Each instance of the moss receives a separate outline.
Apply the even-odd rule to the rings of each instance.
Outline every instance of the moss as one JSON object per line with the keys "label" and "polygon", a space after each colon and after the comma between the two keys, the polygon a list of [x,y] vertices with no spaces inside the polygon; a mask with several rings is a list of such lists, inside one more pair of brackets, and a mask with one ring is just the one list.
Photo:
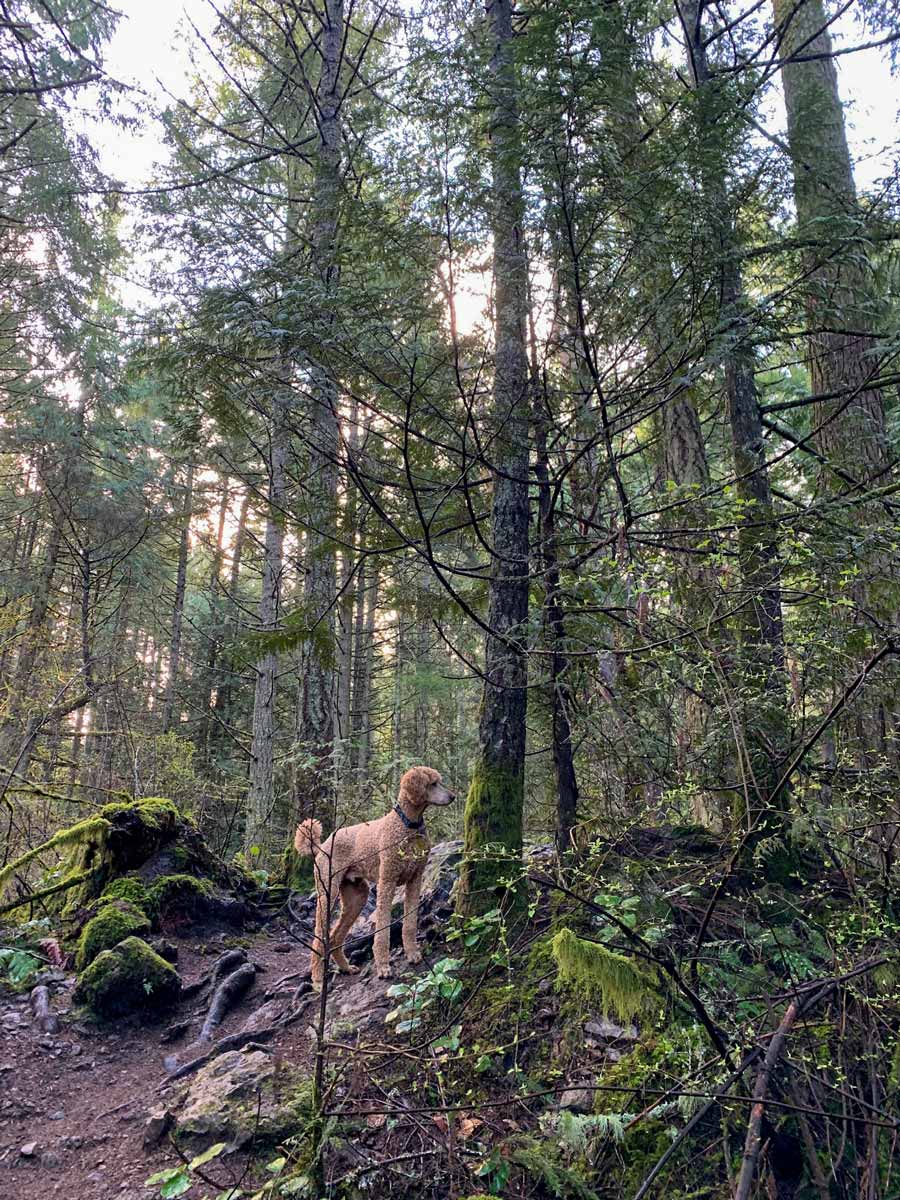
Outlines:
{"label": "moss", "polygon": [[538,1184],[542,1192],[561,1200],[597,1200],[597,1194],[588,1187],[581,1172],[562,1161],[559,1148],[555,1141],[541,1140],[525,1134],[509,1141],[503,1148],[504,1159],[524,1171],[530,1185]]}
{"label": "moss", "polygon": [[149,897],[157,912],[163,917],[176,911],[179,915],[202,915],[209,908],[209,902],[214,896],[214,889],[208,880],[184,874],[175,874],[159,878],[149,890]]}
{"label": "moss", "polygon": [[111,949],[124,939],[132,935],[141,935],[150,931],[151,923],[145,914],[135,906],[125,901],[115,900],[103,906],[85,926],[79,939],[76,957],[76,969],[81,972],[94,961],[101,952]]}
{"label": "moss", "polygon": [[457,905],[459,911],[470,916],[499,908],[520,908],[524,901],[525,889],[521,881],[523,782],[520,774],[480,763],[474,771],[464,808],[464,856],[460,871]]}
{"label": "moss", "polygon": [[658,977],[638,967],[624,955],[607,950],[604,946],[578,938],[570,929],[562,928],[552,939],[552,952],[557,964],[559,985],[568,987],[584,996],[599,996],[606,1014],[627,1022],[659,1006],[659,989]]}
{"label": "moss", "polygon": [[81,975],[73,996],[75,1003],[84,1006],[101,1018],[109,1018],[136,1012],[164,1011],[177,1003],[181,988],[181,981],[177,971],[140,938],[131,935],[112,949],[101,952]]}
{"label": "moss", "polygon": [[101,901],[112,900],[123,900],[144,912],[148,916],[152,916],[155,909],[154,903],[146,887],[140,880],[130,877],[120,877],[107,885],[100,897]]}
{"label": "moss", "polygon": [[298,854],[291,839],[282,855],[280,877],[290,890],[307,893],[313,890],[315,886],[314,863],[312,856]]}
{"label": "moss", "polygon": [[114,802],[100,808],[100,816],[112,823],[117,817],[130,816],[137,817],[148,828],[157,830],[174,829],[181,815],[176,805],[169,799],[154,797]]}
{"label": "moss", "polygon": [[[90,847],[102,852],[111,827],[110,823],[101,813],[60,831],[44,843],[9,863],[0,870],[0,896],[8,883],[15,875],[20,874],[34,862],[50,852],[69,848]],[[91,863],[80,862],[72,865],[66,873],[67,876],[81,875],[93,869]]]}

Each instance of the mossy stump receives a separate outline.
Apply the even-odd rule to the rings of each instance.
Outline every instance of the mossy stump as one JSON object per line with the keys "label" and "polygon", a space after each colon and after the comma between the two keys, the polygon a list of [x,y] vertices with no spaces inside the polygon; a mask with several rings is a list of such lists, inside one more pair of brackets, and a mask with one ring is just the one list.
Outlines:
{"label": "mossy stump", "polygon": [[142,936],[150,931],[151,923],[147,916],[133,904],[122,900],[113,900],[103,905],[97,914],[87,922],[79,938],[76,956],[76,970],[83,971],[103,952],[111,949],[132,935]]}
{"label": "mossy stump", "polygon": [[73,997],[76,1004],[83,1005],[97,1016],[106,1019],[138,1013],[150,1014],[171,1009],[178,1001],[181,990],[181,980],[177,971],[140,938],[131,935],[114,947],[99,954],[80,976]]}

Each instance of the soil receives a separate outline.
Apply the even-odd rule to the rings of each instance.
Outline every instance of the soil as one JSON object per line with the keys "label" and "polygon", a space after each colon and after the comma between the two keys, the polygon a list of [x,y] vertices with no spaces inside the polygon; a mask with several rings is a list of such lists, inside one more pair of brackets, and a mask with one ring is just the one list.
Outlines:
{"label": "soil", "polygon": [[[76,1019],[67,1010],[74,974],[55,990],[53,1009],[61,1017],[58,1035],[42,1034],[32,1022],[27,995],[0,994],[0,1199],[5,1200],[42,1200],[57,1195],[82,1200],[146,1200],[159,1194],[144,1183],[151,1174],[180,1161],[168,1139],[145,1151],[143,1130],[151,1109],[158,1107],[174,1088],[159,1090],[167,1075],[164,1059],[177,1053],[180,1064],[192,1056],[188,1048],[200,1028],[208,1001],[201,997],[181,1004],[177,1013],[154,1025],[122,1021],[100,1027]],[[245,945],[250,959],[261,968],[253,987],[216,1031],[216,1040],[236,1031],[263,1002],[264,992],[282,977],[304,969],[308,956],[301,947],[286,943],[282,932],[260,933]],[[185,986],[201,978],[232,939],[221,933],[205,943],[189,938],[173,938],[179,952],[178,968]],[[309,1032],[302,1019],[281,1030],[269,1045],[287,1061],[301,1066],[309,1060]],[[231,1155],[206,1169],[223,1188],[238,1184],[248,1165],[243,1155]],[[191,1019],[190,1031],[173,1045],[161,1040],[172,1022]],[[215,1191],[206,1184],[186,1192],[189,1200]],[[334,1003],[340,1003],[340,983],[334,989]]]}

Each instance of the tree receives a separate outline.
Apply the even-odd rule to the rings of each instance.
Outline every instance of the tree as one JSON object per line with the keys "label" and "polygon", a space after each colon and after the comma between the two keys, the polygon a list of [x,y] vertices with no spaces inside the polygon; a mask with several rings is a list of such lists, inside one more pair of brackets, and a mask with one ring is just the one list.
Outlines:
{"label": "tree", "polygon": [[482,706],[479,723],[479,753],[472,770],[464,817],[465,858],[460,878],[459,908],[468,914],[496,907],[496,890],[505,860],[512,869],[521,855],[526,737],[529,588],[528,534],[529,530],[529,402],[526,342],[527,271],[521,174],[521,142],[510,0],[489,0],[486,10],[492,49],[489,72],[494,298],[494,373],[490,457],[492,488],[491,525],[491,560]]}

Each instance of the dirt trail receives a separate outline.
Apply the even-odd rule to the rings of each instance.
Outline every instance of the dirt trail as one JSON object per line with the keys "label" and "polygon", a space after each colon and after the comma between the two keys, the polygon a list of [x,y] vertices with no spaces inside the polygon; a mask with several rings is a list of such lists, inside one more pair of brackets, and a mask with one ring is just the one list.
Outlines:
{"label": "dirt trail", "polygon": [[[184,1062],[184,1051],[200,1027],[207,1003],[200,999],[179,1005],[177,1020],[195,1017],[189,1034],[177,1044],[163,1044],[160,1039],[169,1022],[146,1026],[124,1021],[104,1027],[86,1025],[66,1013],[65,991],[57,991],[53,1007],[62,1019],[58,1035],[42,1035],[31,1020],[27,997],[0,996],[0,1200],[39,1200],[58,1195],[77,1200],[147,1200],[158,1191],[144,1187],[145,1179],[163,1167],[177,1165],[177,1155],[166,1141],[148,1151],[143,1148],[144,1126],[150,1110],[163,1101],[157,1087],[166,1076],[163,1058],[174,1053]],[[263,993],[284,975],[300,970],[307,955],[297,946],[284,953],[283,935],[263,932],[246,945],[250,959],[262,968],[254,985],[217,1032],[216,1040],[238,1029],[263,1002]],[[223,948],[222,935],[202,944],[191,938],[174,939],[179,949],[179,969],[185,986],[201,978]],[[307,1025],[302,1020],[281,1030],[270,1045],[288,1061],[302,1065],[309,1057]],[[245,1164],[239,1155],[209,1171],[226,1186],[235,1183]],[[205,1185],[188,1193],[188,1198],[211,1192]]]}

